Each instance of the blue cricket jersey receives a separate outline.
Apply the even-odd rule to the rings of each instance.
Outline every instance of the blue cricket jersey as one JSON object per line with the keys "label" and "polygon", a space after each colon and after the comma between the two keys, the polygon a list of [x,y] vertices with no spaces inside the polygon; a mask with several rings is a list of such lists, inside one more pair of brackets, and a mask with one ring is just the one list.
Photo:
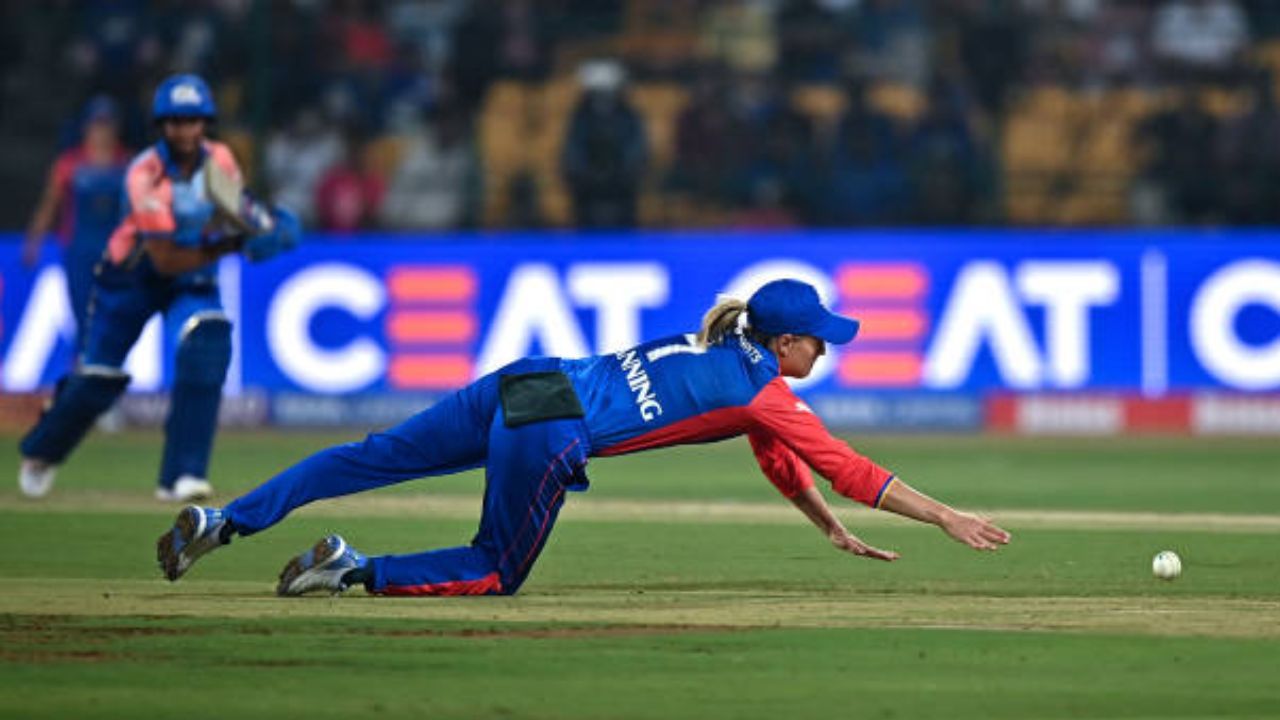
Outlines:
{"label": "blue cricket jersey", "polygon": [[63,211],[60,234],[70,253],[91,256],[101,256],[109,237],[121,219],[121,198],[127,160],[122,151],[107,164],[91,163],[84,148],[75,148],[60,154],[53,168],[55,181],[63,198]]}
{"label": "blue cricket jersey", "polygon": [[672,445],[715,441],[746,434],[763,471],[785,496],[792,497],[814,484],[808,467],[818,470],[841,495],[875,507],[893,479],[892,474],[852,450],[845,442],[833,438],[810,408],[794,394],[780,374],[774,353],[737,332],[710,347],[701,347],[692,334],[659,339],[609,355],[561,361],[562,370],[569,376],[583,405],[593,455],[607,456]]}

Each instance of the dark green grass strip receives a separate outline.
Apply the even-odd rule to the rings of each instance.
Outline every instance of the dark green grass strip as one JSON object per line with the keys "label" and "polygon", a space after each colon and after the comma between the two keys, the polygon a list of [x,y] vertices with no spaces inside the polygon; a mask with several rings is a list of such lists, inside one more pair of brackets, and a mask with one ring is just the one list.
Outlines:
{"label": "dark green grass strip", "polygon": [[1280,695],[1273,678],[1275,645],[1264,641],[1118,637],[936,630],[707,629],[396,621],[67,619],[60,617],[0,617],[0,716],[31,718],[309,717],[556,718],[757,718],[841,716],[865,718],[1011,718],[1124,717],[1128,718],[1273,717]]}

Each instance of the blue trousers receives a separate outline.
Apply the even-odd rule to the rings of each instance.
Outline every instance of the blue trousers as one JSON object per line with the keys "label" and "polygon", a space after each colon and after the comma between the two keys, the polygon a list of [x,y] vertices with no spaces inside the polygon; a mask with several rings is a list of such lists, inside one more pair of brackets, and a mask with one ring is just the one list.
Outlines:
{"label": "blue trousers", "polygon": [[64,251],[63,264],[71,307],[76,322],[77,334],[76,350],[78,354],[83,348],[85,340],[87,323],[87,313],[94,281],[95,267],[102,255],[103,250],[101,246],[87,249],[74,244]]}
{"label": "blue trousers", "polygon": [[125,360],[153,314],[163,313],[166,338],[176,339],[190,318],[197,314],[223,312],[218,286],[212,283],[188,284],[160,277],[148,266],[126,271],[105,265],[97,275],[92,287],[82,339],[84,343],[80,364],[122,368]]}
{"label": "blue trousers", "polygon": [[[191,284],[158,276],[145,262],[130,270],[104,265],[93,281],[87,313],[78,335],[82,346],[76,373],[114,371],[120,375],[125,360],[150,318],[157,312],[163,312],[170,336],[176,337],[195,315],[221,315],[222,308],[217,286],[211,283]],[[203,378],[207,396],[180,408],[180,392],[173,392],[174,404],[166,427],[165,450],[158,476],[158,484],[169,488],[182,475],[206,477],[215,432],[222,376]],[[54,400],[56,412],[47,412],[20,444],[23,455],[60,463],[74,450],[91,426],[97,411],[57,406],[61,404],[83,406],[86,399],[83,395],[56,393]],[[182,367],[175,369],[175,387],[187,381]],[[124,391],[122,385],[110,389],[117,394]],[[106,398],[104,410],[116,397]],[[74,289],[81,280],[70,280]]]}
{"label": "blue trousers", "polygon": [[568,490],[585,490],[588,484],[585,469],[590,452],[586,425],[581,419],[549,420],[509,429],[503,420],[498,391],[499,375],[559,369],[557,359],[530,359],[517,362],[479,380],[398,425],[357,442],[326,449],[298,463],[228,505],[224,511],[240,535],[253,534],[276,524],[295,508],[320,499],[346,495],[422,477],[443,475],[482,466],[486,469],[486,487],[479,530],[468,545],[399,556],[370,557],[372,578],[365,586],[373,593],[391,595],[456,595],[513,594],[520,588],[545,544]]}

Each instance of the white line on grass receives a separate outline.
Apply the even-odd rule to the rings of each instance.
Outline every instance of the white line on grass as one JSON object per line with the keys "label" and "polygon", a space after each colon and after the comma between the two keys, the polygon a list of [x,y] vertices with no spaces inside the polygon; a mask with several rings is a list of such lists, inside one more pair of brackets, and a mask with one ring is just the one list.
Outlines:
{"label": "white line on grass", "polygon": [[[1003,525],[1013,528],[1142,530],[1174,530],[1224,532],[1280,533],[1280,514],[1170,513],[1082,510],[991,508],[979,510]],[[690,523],[790,524],[803,522],[803,518],[785,503],[716,501],[604,499],[576,497],[567,502],[562,517],[567,520]],[[477,495],[384,494],[336,499],[304,508],[298,513],[319,517],[408,517],[474,519],[479,517],[480,499]],[[88,491],[60,493],[37,503],[10,495],[0,495],[0,512],[45,513],[149,514],[168,515],[175,513],[175,506],[158,503],[141,493]],[[897,516],[880,511],[845,507],[836,512],[853,526],[910,522]]]}

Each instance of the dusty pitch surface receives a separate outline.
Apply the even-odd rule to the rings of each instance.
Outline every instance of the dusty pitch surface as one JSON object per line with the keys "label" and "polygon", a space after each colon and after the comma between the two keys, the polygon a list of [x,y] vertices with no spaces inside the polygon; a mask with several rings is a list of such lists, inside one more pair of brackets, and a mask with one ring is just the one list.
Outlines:
{"label": "dusty pitch surface", "polygon": [[1171,636],[1280,638],[1280,601],[1220,598],[1080,597],[1001,597],[977,595],[916,595],[713,590],[675,591],[576,590],[571,594],[528,594],[510,598],[420,600],[380,598],[356,593],[347,596],[280,599],[269,595],[270,585],[261,582],[193,581],[171,586],[159,581],[65,580],[26,580],[0,595],[0,614],[55,616],[173,616],[243,618],[291,618],[448,620],[511,623],[513,633],[522,624],[572,620],[576,624],[600,624],[619,628],[708,628],[904,627],[1093,632]]}
{"label": "dusty pitch surface", "polygon": [[[1237,638],[1280,638],[1280,600],[1219,597],[988,595],[950,592],[920,594],[860,592],[855,590],[719,589],[626,589],[587,587],[526,593],[514,598],[458,599],[397,599],[370,597],[356,591],[341,597],[274,598],[269,583],[188,578],[176,585],[157,580],[29,578],[0,593],[0,613],[27,616],[102,616],[355,619],[372,618],[484,622],[507,626],[494,632],[519,633],[529,623],[597,624],[606,632],[728,628],[899,627],[1023,630]],[[1009,528],[1160,530],[1280,533],[1280,515],[1177,514],[1009,509],[990,512]],[[776,503],[621,500],[597,500],[577,497],[565,507],[564,522],[795,523],[794,510]],[[301,512],[317,517],[368,517],[475,518],[477,498],[461,496],[355,497],[319,504]],[[57,496],[36,504],[13,498],[0,498],[0,509],[13,512],[171,515],[174,508],[158,505],[137,492],[97,491]],[[906,522],[884,513],[846,509],[846,518],[854,527]]]}

